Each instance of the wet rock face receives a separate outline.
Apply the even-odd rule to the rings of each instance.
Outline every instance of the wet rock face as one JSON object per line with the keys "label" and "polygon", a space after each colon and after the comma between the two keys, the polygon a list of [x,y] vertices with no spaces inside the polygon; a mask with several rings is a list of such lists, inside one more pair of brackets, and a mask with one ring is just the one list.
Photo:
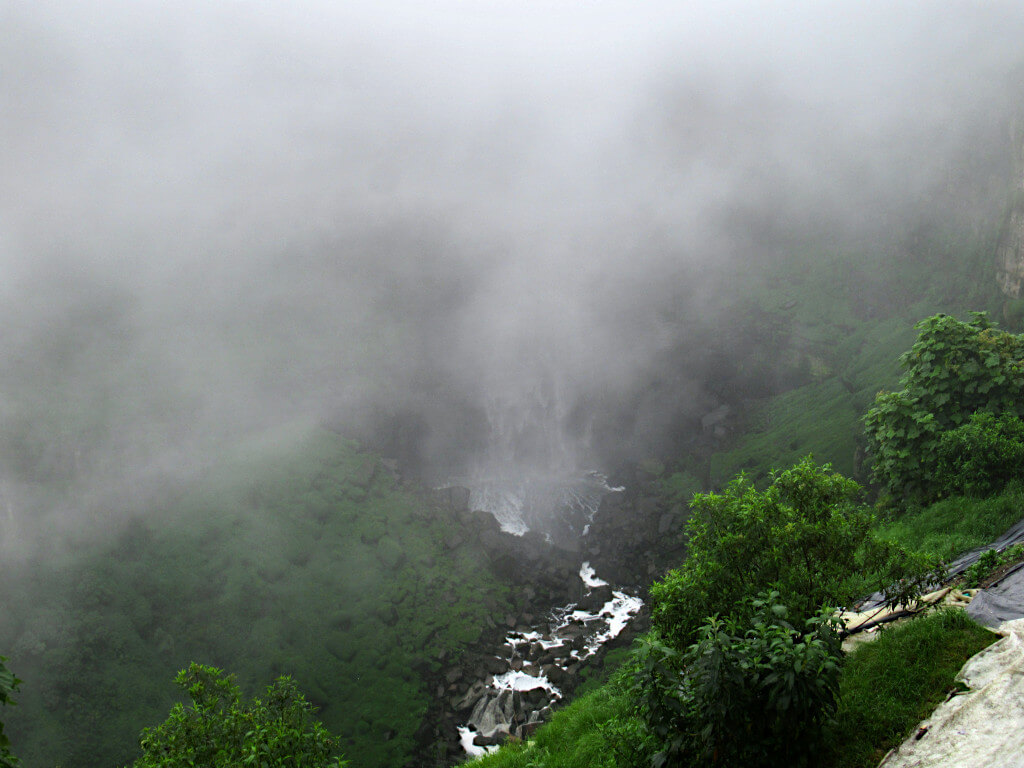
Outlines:
{"label": "wet rock face", "polygon": [[583,542],[584,556],[607,581],[645,590],[652,581],[662,576],[685,557],[683,532],[688,516],[687,507],[671,504],[660,491],[657,480],[639,473],[624,493],[606,495]]}

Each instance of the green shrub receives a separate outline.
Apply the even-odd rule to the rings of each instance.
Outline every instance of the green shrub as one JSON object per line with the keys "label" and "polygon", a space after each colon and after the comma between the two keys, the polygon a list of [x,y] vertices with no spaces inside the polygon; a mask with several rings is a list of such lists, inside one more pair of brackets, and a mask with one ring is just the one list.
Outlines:
{"label": "green shrub", "polygon": [[133,768],[184,768],[194,766],[209,768],[236,768],[244,765],[259,768],[342,768],[346,763],[333,755],[337,742],[313,716],[313,707],[303,696],[290,677],[281,677],[268,687],[265,701],[255,698],[250,702],[241,702],[238,686],[219,669],[194,663],[177,675],[175,682],[189,693],[192,706],[174,705],[167,721],[157,727],[143,730],[140,741],[144,755],[133,763]]}
{"label": "green shrub", "polygon": [[864,419],[874,478],[896,498],[930,498],[937,467],[937,448],[943,432],[959,427],[978,411],[1024,415],[1024,337],[997,330],[984,313],[973,313],[968,323],[940,313],[916,324],[920,332],[917,342],[899,359],[906,372],[899,382],[903,388],[900,392],[879,393]]}
{"label": "green shrub", "polygon": [[1024,474],[1024,422],[1013,413],[1005,413],[999,416],[989,412],[980,412],[972,415],[969,421],[959,427],[940,434],[936,452],[937,462],[936,483],[943,495],[967,495],[979,497],[1000,492],[1010,481]]}
{"label": "green shrub", "polygon": [[1017,544],[1001,552],[994,549],[989,549],[982,553],[978,559],[963,572],[962,579],[964,586],[972,588],[979,586],[996,571],[1004,566],[1019,562],[1024,559],[1024,544]]}
{"label": "green shrub", "polygon": [[[816,613],[821,605],[846,605],[864,587],[885,588],[901,583],[905,589],[892,593],[893,602],[905,602],[936,565],[936,560],[913,556],[898,545],[877,541],[868,533],[873,519],[868,509],[858,501],[862,491],[857,483],[829,470],[831,465],[817,466],[809,456],[787,471],[773,473],[772,485],[759,492],[745,476],[738,477],[721,493],[696,494],[692,502],[687,560],[652,587],[652,623],[664,641],[681,650],[697,640],[697,630],[710,615],[742,618],[750,597],[772,588],[778,591],[789,608],[794,623],[799,624]],[[863,578],[851,579],[851,574],[861,574]]]}
{"label": "green shrub", "polygon": [[710,761],[721,766],[796,766],[808,764],[815,752],[822,724],[836,711],[842,655],[837,623],[829,609],[821,609],[800,631],[787,621],[788,611],[776,591],[750,600],[750,623],[712,617],[699,629],[700,640],[683,653],[652,640],[643,645],[635,688],[637,707],[660,746],[650,763],[654,767]]}

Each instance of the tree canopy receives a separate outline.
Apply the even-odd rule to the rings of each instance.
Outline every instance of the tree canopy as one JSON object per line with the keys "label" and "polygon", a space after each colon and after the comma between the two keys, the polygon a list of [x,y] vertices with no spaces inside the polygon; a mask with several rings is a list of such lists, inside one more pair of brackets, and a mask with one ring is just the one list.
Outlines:
{"label": "tree canopy", "polygon": [[979,412],[1024,416],[1024,337],[996,329],[985,313],[971,313],[971,319],[965,322],[941,313],[925,319],[915,326],[920,332],[917,341],[899,360],[906,373],[900,379],[901,391],[879,393],[864,420],[874,479],[884,485],[893,496],[927,499],[931,488],[942,486],[932,482],[937,470],[939,444],[945,431],[959,427]]}
{"label": "tree canopy", "polygon": [[236,768],[241,765],[256,768],[341,768],[347,763],[335,755],[337,741],[313,716],[314,708],[304,697],[290,677],[280,677],[267,688],[265,701],[256,697],[245,703],[234,680],[218,668],[193,663],[177,675],[175,682],[188,692],[192,704],[188,706],[179,703],[172,708],[169,718],[161,725],[144,730],[140,739],[143,755],[133,763],[133,768],[183,768],[197,766],[208,768]]}
{"label": "tree canopy", "polygon": [[743,611],[744,601],[769,589],[778,591],[796,626],[813,615],[824,605],[834,607],[847,604],[864,589],[889,589],[892,602],[906,602],[938,564],[887,542],[878,541],[871,535],[872,514],[860,500],[863,491],[857,483],[831,470],[831,465],[817,465],[809,455],[790,469],[773,473],[770,486],[762,491],[741,474],[720,493],[696,494],[691,505],[692,516],[688,524],[688,558],[652,588],[652,621],[663,639],[681,649],[696,641],[698,629],[709,616],[729,617]]}

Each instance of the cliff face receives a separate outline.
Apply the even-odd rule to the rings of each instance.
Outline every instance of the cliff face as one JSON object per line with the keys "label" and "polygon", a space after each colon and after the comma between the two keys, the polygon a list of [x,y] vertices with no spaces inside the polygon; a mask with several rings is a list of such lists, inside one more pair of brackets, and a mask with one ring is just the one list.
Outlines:
{"label": "cliff face", "polygon": [[[1007,216],[1002,229],[997,254],[997,278],[1002,292],[1011,299],[1020,299],[1024,282],[1024,201],[1015,203]],[[1018,188],[1018,195],[1024,196],[1024,189]]]}
{"label": "cliff face", "polygon": [[1014,129],[1014,147],[1015,183],[1014,196],[1001,230],[997,254],[997,278],[1001,289],[1005,295],[1013,299],[1020,299],[1024,285],[1024,126],[1017,124]]}

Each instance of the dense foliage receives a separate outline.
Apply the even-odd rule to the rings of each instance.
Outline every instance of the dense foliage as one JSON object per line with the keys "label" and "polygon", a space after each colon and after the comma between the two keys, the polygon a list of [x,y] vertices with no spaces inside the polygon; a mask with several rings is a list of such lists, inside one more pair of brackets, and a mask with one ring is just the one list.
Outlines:
{"label": "dense foliage", "polygon": [[[5,665],[6,658],[0,655],[0,705],[14,705],[12,694],[17,691],[21,681],[13,675]],[[15,768],[19,761],[11,752],[9,737],[4,734],[4,724],[0,721],[0,768]]]}
{"label": "dense foliage", "polygon": [[940,442],[945,431],[961,427],[977,412],[1024,414],[1024,337],[997,330],[984,313],[973,313],[966,322],[942,313],[918,322],[919,337],[910,350],[899,359],[905,371],[900,381],[901,391],[880,393],[865,417],[864,422],[875,479],[883,484],[894,497],[930,498],[939,490],[931,482],[938,469]]}
{"label": "dense foliage", "polygon": [[[861,490],[858,484],[807,457],[790,469],[775,473],[770,487],[761,492],[742,474],[721,493],[695,494],[688,523],[689,553],[685,561],[652,588],[652,622],[663,639],[681,649],[695,642],[704,619],[715,614],[722,618],[743,614],[748,598],[768,589],[776,589],[790,610],[793,622],[799,625],[825,605],[846,605],[866,582],[851,580],[851,573],[874,577],[874,586],[885,589],[906,575],[915,577],[903,583],[903,588],[913,588],[925,580],[937,562],[913,556],[898,546],[877,541],[869,533],[873,518],[868,508],[859,502]],[[906,601],[908,594],[893,592],[893,601]]]}
{"label": "dense foliage", "polygon": [[1008,483],[1024,474],[1024,422],[1013,413],[1005,413],[998,416],[989,412],[979,412],[972,415],[969,421],[956,428],[941,434],[936,451],[937,471],[935,484],[943,496],[962,495],[981,497],[1001,492]]}
{"label": "dense foliage", "polygon": [[175,682],[189,694],[191,705],[175,704],[164,724],[144,730],[140,739],[143,755],[133,763],[133,768],[187,768],[192,765],[207,768],[234,768],[241,766],[256,768],[342,768],[346,763],[335,755],[337,742],[313,715],[314,707],[307,701],[290,677],[282,676],[267,688],[265,699],[242,700],[240,691],[233,679],[214,667],[193,663],[177,675]]}
{"label": "dense foliage", "polygon": [[749,599],[750,621],[710,617],[699,630],[699,640],[684,651],[650,640],[640,648],[636,682],[636,706],[660,745],[650,762],[653,767],[713,763],[722,766],[796,766],[808,764],[815,752],[822,723],[836,711],[842,655],[837,623],[829,609],[822,609],[799,629],[787,621],[788,611],[776,591]]}
{"label": "dense foliage", "polygon": [[448,513],[404,489],[375,458],[333,433],[322,431],[279,436],[263,445],[249,444],[244,454],[224,456],[220,466],[131,523],[110,523],[111,539],[34,561],[28,577],[8,562],[0,584],[0,640],[28,683],[7,723],[19,755],[29,765],[109,766],[130,763],[136,756],[137,735],[144,726],[163,720],[175,700],[168,681],[194,658],[233,670],[246,697],[260,693],[259,683],[286,674],[297,677],[326,727],[340,738],[343,753],[361,768],[400,765],[415,752],[416,735],[431,700],[423,675],[478,636],[492,612],[506,609],[508,590],[497,583],[482,548],[467,540],[456,551],[447,546],[457,525]]}

